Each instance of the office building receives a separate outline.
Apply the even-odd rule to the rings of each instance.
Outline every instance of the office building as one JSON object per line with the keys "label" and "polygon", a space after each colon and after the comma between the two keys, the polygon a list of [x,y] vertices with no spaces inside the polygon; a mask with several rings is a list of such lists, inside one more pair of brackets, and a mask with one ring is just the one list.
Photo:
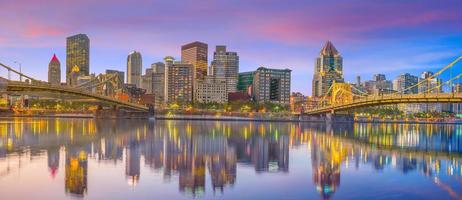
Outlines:
{"label": "office building", "polygon": [[79,75],[84,75],[88,76],[90,72],[90,62],[89,64],[90,56],[90,41],[87,35],[83,34],[76,34],[78,35],[71,36],[66,39],[66,83],[71,86],[70,82],[72,69],[77,65],[79,69]]}
{"label": "office building", "polygon": [[159,108],[163,106],[164,100],[165,79],[165,63],[159,62],[151,64],[152,74],[152,93],[154,94],[155,102],[155,108]]}
{"label": "office building", "polygon": [[377,95],[385,94],[389,94],[393,92],[393,85],[392,81],[386,79],[386,76],[383,74],[375,74],[372,80],[371,80],[364,82],[364,86],[363,87],[366,91],[368,94]]}
{"label": "office building", "polygon": [[341,56],[337,50],[331,42],[327,40],[327,42],[322,49],[319,56],[316,60],[314,71],[314,74],[312,82],[312,95],[315,97],[320,97],[325,95],[334,82],[340,82],[338,83],[344,82],[343,73],[343,61]]}
{"label": "office building", "polygon": [[173,102],[184,103],[193,101],[193,77],[194,67],[192,64],[183,62],[175,62],[173,57],[165,57],[165,82],[166,82],[164,90],[164,101],[168,103]]}
{"label": "office building", "polygon": [[261,67],[256,70],[253,83],[254,87],[254,97],[257,102],[268,102],[284,104],[290,104],[290,93],[291,69],[273,69]]}
{"label": "office building", "polygon": [[225,78],[223,78],[212,76],[206,76],[204,80],[198,80],[196,84],[195,93],[194,91],[195,98],[195,102],[202,103],[224,103],[228,102],[228,92],[226,91],[227,83]]}
{"label": "office building", "polygon": [[394,80],[393,81],[393,90],[397,91],[398,93],[409,94],[417,94],[418,92],[418,87],[410,87],[415,85],[418,83],[419,79],[417,76],[412,75],[408,73],[405,73],[400,75]]}
{"label": "office building", "polygon": [[49,63],[48,70],[48,83],[52,84],[53,85],[60,85],[61,81],[61,69],[60,62],[56,56],[55,53]]}
{"label": "office building", "polygon": [[245,92],[249,94],[252,94],[252,88],[255,71],[250,71],[252,72],[242,72],[238,74],[238,79],[237,90],[241,92]]}
{"label": "office building", "polygon": [[134,51],[133,51],[128,55],[127,60],[127,83],[130,84],[135,84],[137,88],[138,87],[141,87],[141,82],[142,62],[142,58],[140,52]]}
{"label": "office building", "polygon": [[[436,77],[433,77],[434,73],[433,72],[425,71],[427,72],[422,72],[420,79],[421,84],[418,85],[418,93],[423,94],[435,94],[440,93],[442,92],[442,88],[438,86],[441,84],[442,80]],[[420,104],[420,112],[442,112],[443,107],[443,103],[424,103]]]}
{"label": "office building", "polygon": [[182,46],[181,49],[181,61],[184,63],[189,63],[193,65],[194,75],[193,80],[203,80],[207,74],[208,58],[208,45],[204,43],[196,41]]}
{"label": "office building", "polygon": [[227,90],[226,88],[227,93],[236,92],[237,90],[238,75],[239,67],[239,57],[236,52],[229,52],[226,50],[226,46],[222,45],[217,45],[214,53],[213,60],[211,64],[211,71],[210,75],[221,78],[225,78],[226,80]]}
{"label": "office building", "polygon": [[152,86],[153,86],[152,80],[153,70],[152,68],[148,68],[145,70],[145,74],[141,76],[141,88],[145,89],[146,90],[146,94],[152,94],[153,92]]}

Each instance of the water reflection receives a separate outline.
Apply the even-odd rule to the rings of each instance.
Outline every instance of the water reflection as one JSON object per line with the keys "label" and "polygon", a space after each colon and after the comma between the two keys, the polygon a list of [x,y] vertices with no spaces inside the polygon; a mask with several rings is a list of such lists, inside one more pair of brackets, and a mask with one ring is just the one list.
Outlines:
{"label": "water reflection", "polygon": [[0,121],[0,184],[3,177],[27,167],[34,162],[41,162],[39,158],[45,156],[49,174],[52,179],[56,179],[60,167],[60,160],[64,160],[64,192],[70,196],[83,197],[93,192],[88,182],[93,168],[89,167],[89,162],[112,164],[116,166],[124,166],[126,183],[135,188],[144,175],[144,167],[161,176],[165,184],[178,183],[178,191],[191,197],[204,195],[208,186],[212,189],[211,193],[223,193],[227,190],[232,190],[238,179],[245,179],[250,177],[239,177],[240,169],[253,168],[255,174],[289,174],[291,170],[290,161],[291,149],[307,147],[310,154],[303,156],[310,157],[313,188],[322,199],[331,199],[348,181],[342,181],[342,173],[349,173],[348,169],[361,170],[361,165],[370,166],[378,172],[390,169],[404,174],[418,172],[421,176],[428,177],[434,188],[443,191],[449,197],[460,198],[461,153],[461,125],[356,124],[328,126],[323,124],[229,122],[146,121],[128,120],[103,121],[86,119],[31,119],[20,118]]}

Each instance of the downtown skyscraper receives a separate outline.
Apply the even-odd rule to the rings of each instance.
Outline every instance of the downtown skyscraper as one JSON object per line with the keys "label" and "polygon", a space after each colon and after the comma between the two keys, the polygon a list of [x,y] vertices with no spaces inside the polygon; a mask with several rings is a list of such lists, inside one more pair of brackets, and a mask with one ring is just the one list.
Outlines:
{"label": "downtown skyscraper", "polygon": [[196,80],[203,80],[207,74],[208,58],[208,45],[204,43],[196,41],[182,46],[181,49],[181,61],[183,62],[192,64],[194,68],[193,71],[194,71],[194,75],[193,79]]}
{"label": "downtown skyscraper", "polygon": [[226,50],[226,46],[222,45],[217,45],[214,53],[213,60],[211,64],[211,70],[210,75],[211,75],[217,78],[222,78],[226,80],[226,92],[229,93],[236,92],[237,88],[238,77],[239,65],[239,57],[236,52],[229,52]]}
{"label": "downtown skyscraper", "polygon": [[60,85],[61,81],[61,67],[60,62],[56,56],[55,54],[54,54],[49,64],[48,71],[48,83],[52,84],[53,85]]}
{"label": "downtown skyscraper", "polygon": [[141,87],[141,83],[142,63],[142,58],[140,52],[134,51],[133,51],[128,55],[127,60],[127,83],[136,85],[137,88]]}
{"label": "downtown skyscraper", "polygon": [[337,50],[331,42],[327,40],[327,42],[322,49],[319,56],[316,60],[314,71],[314,74],[312,82],[312,96],[317,97],[321,97],[325,95],[334,82],[344,82],[343,73],[343,60],[341,56]]}
{"label": "downtown skyscraper", "polygon": [[71,85],[71,75],[72,69],[78,68],[79,76],[82,75],[88,76],[90,71],[90,41],[86,34],[76,34],[78,35],[71,36],[66,39],[66,83]]}

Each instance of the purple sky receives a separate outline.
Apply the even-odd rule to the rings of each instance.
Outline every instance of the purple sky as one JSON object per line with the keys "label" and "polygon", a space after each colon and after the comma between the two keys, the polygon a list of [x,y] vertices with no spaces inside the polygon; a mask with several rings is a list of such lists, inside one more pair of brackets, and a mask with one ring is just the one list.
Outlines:
{"label": "purple sky", "polygon": [[[55,52],[60,60],[63,74],[65,70],[65,37],[79,33],[86,33],[91,39],[90,69],[92,73],[100,73],[109,68],[126,71],[126,55],[133,50],[141,51],[143,58],[143,70],[168,55],[180,58],[180,45],[197,40],[208,43],[210,59],[216,45],[225,44],[230,51],[237,51],[240,57],[240,71],[251,71],[262,65],[274,68],[292,68],[292,91],[299,91],[310,95],[314,61],[326,40],[331,40],[344,57],[344,72],[346,80],[353,82],[355,75],[361,75],[363,80],[370,79],[374,73],[384,73],[391,79],[403,72],[410,72],[418,75],[421,71],[430,70],[435,71],[462,54],[462,0],[336,0],[156,0],[152,1],[144,0],[131,1],[113,0],[81,0],[77,1],[63,0],[1,0],[0,61],[17,67],[14,61],[21,62],[25,73],[46,81],[48,63]],[[2,71],[0,75],[7,74]]]}

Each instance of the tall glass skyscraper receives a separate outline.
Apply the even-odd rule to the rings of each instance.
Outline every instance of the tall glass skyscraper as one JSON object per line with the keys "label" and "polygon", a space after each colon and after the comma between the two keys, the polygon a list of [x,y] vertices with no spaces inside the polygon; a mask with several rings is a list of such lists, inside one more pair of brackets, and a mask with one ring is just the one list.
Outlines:
{"label": "tall glass skyscraper", "polygon": [[142,58],[140,52],[134,51],[130,53],[127,58],[127,83],[130,84],[134,84],[139,88],[141,87],[141,83],[142,63]]}
{"label": "tall glass skyscraper", "polygon": [[324,96],[332,85],[334,81],[337,82],[344,82],[343,73],[343,60],[341,56],[337,50],[331,42],[327,40],[327,42],[322,49],[319,56],[316,60],[313,79],[312,84],[312,96],[319,97]]}
{"label": "tall glass skyscraper", "polygon": [[86,34],[76,34],[78,35],[71,36],[66,39],[66,83],[71,85],[71,74],[72,70],[76,65],[79,70],[79,76],[82,75],[88,76],[90,71],[89,65],[90,45],[90,40]]}

